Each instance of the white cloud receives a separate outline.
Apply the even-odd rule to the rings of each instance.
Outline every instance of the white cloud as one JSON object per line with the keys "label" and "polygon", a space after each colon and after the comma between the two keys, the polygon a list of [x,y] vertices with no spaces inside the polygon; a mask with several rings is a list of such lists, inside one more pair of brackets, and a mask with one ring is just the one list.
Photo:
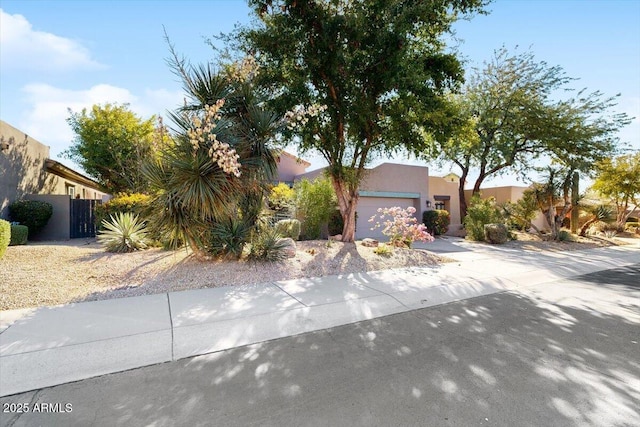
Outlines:
{"label": "white cloud", "polygon": [[24,16],[18,14],[12,15],[7,13],[0,9],[0,61],[2,69],[30,69],[41,70],[64,71],[77,68],[85,69],[90,68],[102,68],[103,66],[91,58],[90,51],[76,41],[46,32],[34,30],[32,26]]}
{"label": "white cloud", "polygon": [[51,158],[58,159],[57,155],[69,147],[72,142],[74,135],[66,121],[69,116],[69,108],[74,112],[79,112],[84,108],[90,108],[95,104],[115,103],[120,104],[130,104],[131,110],[143,118],[147,118],[154,114],[163,114],[168,109],[172,109],[181,102],[182,92],[171,92],[165,89],[153,90],[147,90],[139,96],[133,94],[127,89],[105,84],[99,84],[85,90],[70,90],[58,88],[47,84],[30,84],[23,88],[28,106],[15,126],[42,143],[51,147]]}

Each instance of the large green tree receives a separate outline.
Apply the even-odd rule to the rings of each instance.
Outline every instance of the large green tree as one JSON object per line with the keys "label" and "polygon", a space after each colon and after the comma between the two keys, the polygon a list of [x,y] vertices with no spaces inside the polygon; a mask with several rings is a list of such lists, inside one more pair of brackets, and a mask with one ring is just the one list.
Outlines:
{"label": "large green tree", "polygon": [[141,192],[147,190],[147,183],[142,174],[142,164],[154,154],[157,133],[155,127],[155,117],[144,120],[131,111],[128,105],[106,104],[93,106],[90,110],[84,109],[78,113],[71,112],[67,121],[75,134],[73,145],[62,154],[80,165],[87,173],[93,177],[109,192]]}
{"label": "large green tree", "polygon": [[464,77],[460,62],[454,54],[446,53],[442,35],[450,31],[452,24],[461,14],[479,12],[487,0],[441,0],[419,1],[395,0],[248,0],[258,19],[255,26],[243,29],[237,34],[240,47],[253,54],[261,67],[260,75],[262,84],[272,95],[271,104],[280,112],[290,111],[291,123],[289,136],[293,137],[303,151],[314,150],[320,153],[329,164],[328,170],[344,222],[342,240],[348,242],[355,240],[355,215],[359,196],[358,188],[366,173],[365,167],[374,157],[413,147],[423,141],[419,125],[425,115],[443,107],[443,94],[448,90],[455,89]]}
{"label": "large green tree", "polygon": [[637,209],[640,204],[640,152],[623,155],[613,159],[608,158],[601,161],[597,166],[596,179],[593,185],[593,189],[597,191],[603,196],[612,200],[616,207],[616,222],[619,228],[623,228],[629,215]]}
{"label": "large green tree", "polygon": [[[487,178],[508,172],[514,172],[525,176],[531,172],[536,159],[553,159],[572,166],[568,169],[585,171],[588,165],[611,154],[617,144],[616,132],[629,121],[626,115],[610,113],[617,97],[605,97],[599,92],[589,93],[582,91],[567,99],[557,100],[563,90],[569,90],[568,84],[574,79],[567,77],[561,67],[537,61],[531,52],[511,54],[504,48],[495,51],[493,58],[480,69],[475,70],[461,94],[450,96],[448,115],[457,119],[451,122],[458,128],[452,135],[429,134],[427,157],[439,156],[442,161],[452,163],[460,169],[461,175],[459,191],[461,218],[466,215],[466,202],[464,196],[464,186],[471,172],[479,174],[472,186],[476,195]],[[436,115],[432,120],[444,120]]]}

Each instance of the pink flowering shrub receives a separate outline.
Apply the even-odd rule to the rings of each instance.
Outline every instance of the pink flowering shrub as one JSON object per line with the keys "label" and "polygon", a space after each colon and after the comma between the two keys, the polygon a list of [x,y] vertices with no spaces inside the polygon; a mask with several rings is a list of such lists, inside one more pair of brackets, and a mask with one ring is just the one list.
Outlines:
{"label": "pink flowering shrub", "polygon": [[414,241],[420,241],[424,242],[435,240],[428,232],[424,224],[418,222],[413,215],[417,210],[413,207],[409,207],[405,209],[398,207],[393,207],[389,208],[380,208],[376,211],[380,214],[370,217],[369,222],[376,224],[370,230],[382,228],[382,234],[389,237],[389,243],[394,246],[401,247],[410,247]]}

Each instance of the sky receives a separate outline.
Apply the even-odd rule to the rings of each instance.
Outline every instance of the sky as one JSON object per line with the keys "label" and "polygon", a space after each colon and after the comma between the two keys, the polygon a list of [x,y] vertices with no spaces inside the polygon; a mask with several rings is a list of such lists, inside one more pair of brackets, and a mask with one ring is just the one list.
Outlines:
{"label": "sky", "polygon": [[[78,112],[97,103],[129,103],[131,109],[143,118],[163,114],[182,104],[184,97],[180,84],[167,65],[168,50],[164,35],[165,30],[176,49],[194,64],[214,60],[214,52],[205,41],[214,35],[230,32],[236,24],[249,24],[252,20],[248,6],[244,0],[184,0],[180,1],[96,0],[86,1],[0,0],[0,119],[23,131],[51,148],[51,158],[78,169],[77,165],[58,155],[72,144],[73,134],[67,122],[69,111]],[[489,14],[476,16],[468,21],[458,21],[454,26],[458,43],[457,48],[467,68],[477,67],[490,58],[494,50],[504,46],[511,51],[531,49],[537,60],[561,66],[570,77],[580,78],[572,85],[577,89],[598,90],[609,96],[619,94],[617,110],[636,119],[619,133],[620,141],[640,150],[640,0],[496,0],[488,6]],[[395,156],[384,161],[429,165],[431,175],[442,175],[457,170]],[[487,185],[524,185],[513,177],[507,176],[488,181]],[[318,156],[306,155],[312,165],[309,170],[325,165]]]}

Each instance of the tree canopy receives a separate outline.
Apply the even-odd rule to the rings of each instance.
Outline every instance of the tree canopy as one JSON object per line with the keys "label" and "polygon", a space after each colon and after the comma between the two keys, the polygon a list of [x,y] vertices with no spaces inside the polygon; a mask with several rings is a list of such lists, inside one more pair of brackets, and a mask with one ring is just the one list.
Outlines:
{"label": "tree canopy", "polygon": [[260,66],[260,81],[272,96],[270,102],[281,113],[288,111],[293,119],[288,135],[299,142],[301,150],[317,150],[329,163],[329,172],[344,222],[343,241],[353,241],[355,237],[355,215],[358,198],[358,187],[365,175],[365,167],[375,156],[413,147],[422,141],[420,126],[424,114],[442,109],[444,92],[455,89],[463,81],[463,68],[455,54],[446,53],[442,35],[450,31],[451,25],[461,14],[480,12],[486,0],[440,0],[436,1],[366,0],[299,1],[291,0],[250,0],[249,4],[259,19],[255,26],[241,29],[237,35],[241,49],[254,54]]}
{"label": "tree canopy", "polygon": [[613,159],[605,159],[598,163],[596,175],[596,179],[593,185],[593,189],[597,191],[603,196],[612,200],[616,207],[616,221],[619,227],[624,227],[624,224],[630,214],[637,209],[640,204],[640,151],[633,154],[622,155]]}
{"label": "tree canopy", "polygon": [[93,106],[90,110],[84,109],[78,113],[71,112],[67,121],[75,134],[74,143],[63,155],[79,164],[87,173],[93,177],[109,192],[143,192],[148,186],[141,172],[143,163],[152,156],[156,149],[155,145],[158,141],[155,125],[155,117],[144,120],[131,111],[128,105],[106,104]]}
{"label": "tree canopy", "polygon": [[480,69],[476,69],[461,94],[450,96],[449,114],[458,120],[448,121],[458,127],[451,136],[429,135],[429,143],[426,152],[427,157],[439,156],[441,160],[455,164],[461,171],[460,187],[461,217],[467,213],[464,192],[465,181],[472,171],[479,172],[472,189],[474,193],[479,193],[482,183],[489,177],[509,171],[524,175],[532,171],[536,159],[543,157],[547,160],[568,167],[567,176],[576,171],[588,172],[594,163],[614,153],[618,144],[617,131],[629,122],[627,115],[611,113],[616,97],[605,97],[599,92],[580,91],[575,96],[560,100],[556,99],[562,91],[569,91],[569,83],[575,79],[567,77],[561,67],[537,61],[531,52],[511,54],[504,48],[495,51],[493,58]]}

